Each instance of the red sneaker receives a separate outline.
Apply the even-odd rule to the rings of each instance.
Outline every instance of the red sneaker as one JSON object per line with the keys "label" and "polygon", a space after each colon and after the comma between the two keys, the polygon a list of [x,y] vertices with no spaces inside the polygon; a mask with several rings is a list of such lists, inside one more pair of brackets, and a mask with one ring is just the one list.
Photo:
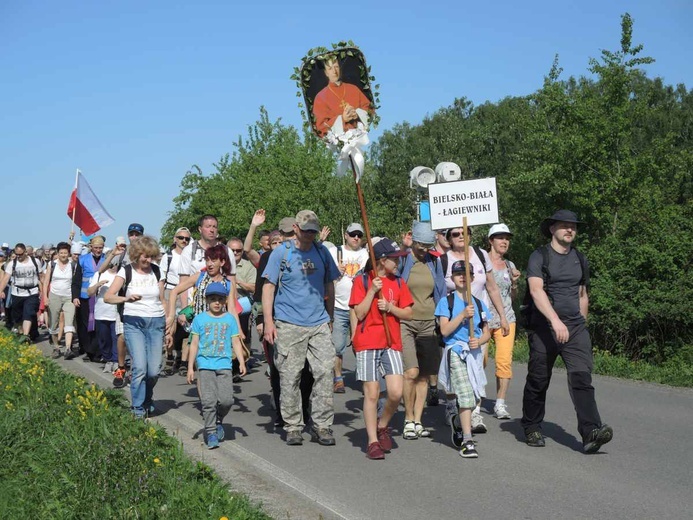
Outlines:
{"label": "red sneaker", "polygon": [[392,440],[389,427],[379,428],[378,426],[377,431],[378,442],[383,451],[387,453],[391,451],[392,447]]}
{"label": "red sneaker", "polygon": [[367,458],[374,460],[381,460],[385,458],[385,454],[380,446],[379,442],[373,442],[368,446],[367,451]]}

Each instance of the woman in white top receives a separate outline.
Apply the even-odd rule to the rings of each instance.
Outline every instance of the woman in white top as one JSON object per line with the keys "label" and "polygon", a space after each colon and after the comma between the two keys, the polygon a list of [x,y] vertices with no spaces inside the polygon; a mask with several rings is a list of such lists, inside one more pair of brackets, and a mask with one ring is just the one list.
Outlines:
{"label": "woman in white top", "polygon": [[[62,354],[70,352],[74,330],[75,307],[72,301],[71,289],[72,279],[74,271],[73,264],[70,259],[70,245],[65,242],[60,242],[57,246],[57,259],[47,265],[45,278],[48,282],[43,285],[43,301],[47,303],[49,318],[49,333],[52,339],[53,347],[52,357],[57,358]],[[58,336],[60,315],[62,311],[64,313],[65,325],[65,350],[61,353]]]}
{"label": "woman in white top", "polygon": [[[153,401],[153,389],[156,384],[161,367],[165,324],[164,284],[158,265],[152,263],[159,253],[159,246],[153,237],[144,235],[130,245],[129,255],[132,263],[120,269],[103,299],[107,303],[123,305],[122,318],[126,343],[132,360],[132,378],[131,382],[132,412],[138,418],[143,418],[154,412]],[[125,295],[119,294],[125,285]]]}
{"label": "woman in white top", "polygon": [[500,223],[491,227],[488,234],[489,248],[489,254],[493,269],[493,275],[499,288],[506,318],[509,324],[510,333],[506,335],[502,334],[500,319],[497,312],[491,309],[492,316],[489,321],[489,328],[496,347],[495,357],[497,389],[497,399],[494,408],[494,415],[499,419],[511,419],[505,401],[512,374],[512,355],[516,330],[516,319],[512,304],[517,292],[517,281],[521,274],[512,262],[503,257],[509,250],[510,241],[513,235],[506,224]]}

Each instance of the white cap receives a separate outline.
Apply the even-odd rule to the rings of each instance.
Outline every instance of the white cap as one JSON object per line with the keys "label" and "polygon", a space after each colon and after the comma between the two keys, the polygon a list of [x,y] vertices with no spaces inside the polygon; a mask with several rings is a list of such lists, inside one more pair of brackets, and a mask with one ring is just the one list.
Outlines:
{"label": "white cap", "polygon": [[492,226],[489,230],[488,234],[488,238],[490,238],[494,235],[499,234],[507,234],[513,237],[513,233],[511,233],[507,225],[503,223],[499,223]]}
{"label": "white cap", "polygon": [[72,244],[70,252],[72,254],[81,254],[82,250],[82,245],[78,242],[76,242]]}
{"label": "white cap", "polygon": [[0,247],[5,248],[9,248],[9,244],[5,242],[0,246]]}

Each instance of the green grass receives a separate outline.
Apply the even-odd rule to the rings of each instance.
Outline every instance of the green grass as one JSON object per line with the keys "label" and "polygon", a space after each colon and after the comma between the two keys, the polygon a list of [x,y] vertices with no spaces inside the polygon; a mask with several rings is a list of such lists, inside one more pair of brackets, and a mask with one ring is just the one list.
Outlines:
{"label": "green grass", "polygon": [[134,419],[128,412],[124,398],[114,391],[104,391],[64,372],[53,362],[43,357],[36,347],[20,344],[3,331],[0,335],[0,480],[0,518],[48,518],[52,519],[95,518],[162,518],[262,519],[269,518],[243,496],[232,493],[207,465],[193,462],[185,456],[179,442],[166,434],[162,428]]}
{"label": "green grass", "polygon": [[[676,356],[663,363],[657,365],[641,361],[633,361],[623,356],[610,354],[612,353],[594,347],[594,373],[626,379],[645,381],[681,387],[693,387],[693,363],[683,354]],[[527,363],[529,356],[529,347],[526,334],[521,331],[516,338],[513,353],[513,361]],[[565,368],[562,360],[559,356],[555,366]],[[490,355],[495,355],[495,348],[492,342],[490,348]]]}

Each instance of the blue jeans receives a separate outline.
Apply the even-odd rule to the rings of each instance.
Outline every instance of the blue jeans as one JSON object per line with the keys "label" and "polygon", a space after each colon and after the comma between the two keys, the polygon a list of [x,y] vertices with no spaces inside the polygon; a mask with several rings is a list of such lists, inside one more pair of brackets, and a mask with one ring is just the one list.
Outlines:
{"label": "blue jeans", "polygon": [[336,354],[338,357],[342,357],[347,347],[351,342],[350,315],[350,311],[336,308],[334,310],[334,316],[332,338]]}
{"label": "blue jeans", "polygon": [[162,356],[165,322],[165,317],[140,317],[125,315],[123,319],[125,341],[132,360],[132,378],[130,387],[133,413],[139,417],[145,416],[148,409],[152,404],[153,396],[153,389],[157,382],[162,363]]}

